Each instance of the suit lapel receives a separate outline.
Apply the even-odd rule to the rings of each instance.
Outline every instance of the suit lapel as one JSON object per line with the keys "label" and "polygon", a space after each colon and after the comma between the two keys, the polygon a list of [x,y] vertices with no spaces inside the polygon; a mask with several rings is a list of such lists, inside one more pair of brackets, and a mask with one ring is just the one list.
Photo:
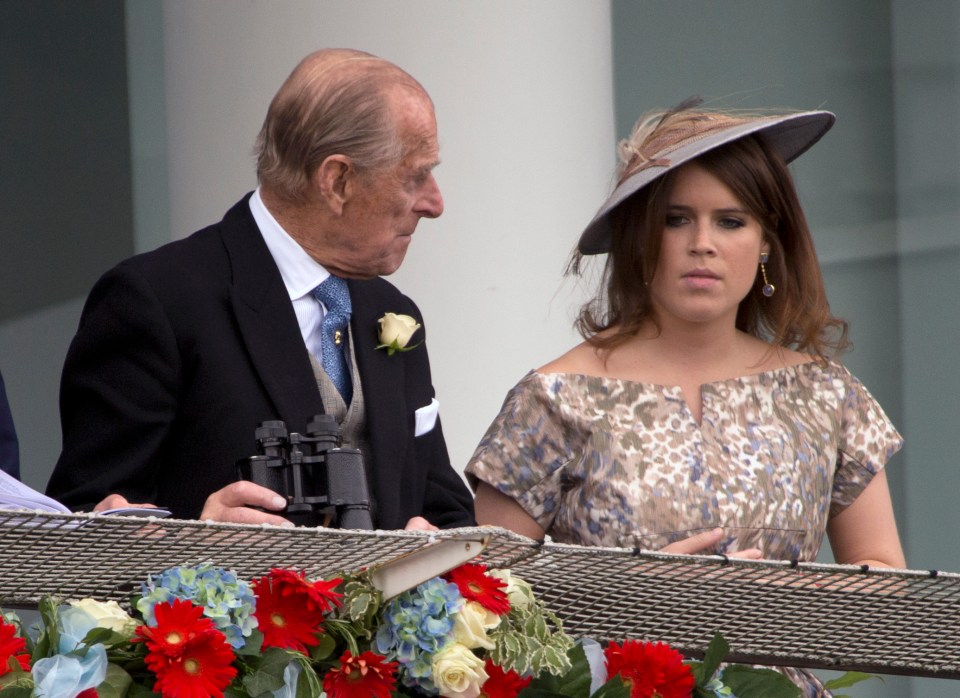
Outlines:
{"label": "suit lapel", "polygon": [[383,307],[384,301],[377,293],[373,282],[349,280],[353,311],[351,323],[354,341],[354,353],[361,378],[367,420],[369,440],[372,450],[371,487],[377,502],[379,521],[396,520],[399,499],[395,493],[401,486],[400,466],[405,460],[410,441],[406,436],[413,433],[412,415],[409,424],[404,385],[404,362],[400,356],[388,357],[387,352],[375,348],[378,343],[378,319],[392,308]]}
{"label": "suit lapel", "polygon": [[223,222],[222,235],[233,269],[230,297],[240,333],[249,353],[251,361],[279,415],[287,424],[290,430],[303,431],[309,417],[323,412],[323,406],[306,350],[290,300],[279,272],[250,212],[247,196],[226,214]]}

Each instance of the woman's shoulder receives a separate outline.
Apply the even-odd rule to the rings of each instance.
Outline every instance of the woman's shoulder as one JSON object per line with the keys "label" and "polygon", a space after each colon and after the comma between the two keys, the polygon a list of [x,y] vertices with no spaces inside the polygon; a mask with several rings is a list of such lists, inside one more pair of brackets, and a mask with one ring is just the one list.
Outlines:
{"label": "woman's shoulder", "polygon": [[556,374],[602,375],[604,371],[604,364],[596,348],[587,342],[582,342],[563,354],[537,369],[535,373],[543,375]]}

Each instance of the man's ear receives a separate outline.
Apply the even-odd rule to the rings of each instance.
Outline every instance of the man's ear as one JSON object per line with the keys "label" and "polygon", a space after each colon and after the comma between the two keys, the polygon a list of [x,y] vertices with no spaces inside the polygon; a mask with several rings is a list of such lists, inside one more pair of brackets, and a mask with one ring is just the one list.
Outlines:
{"label": "man's ear", "polygon": [[317,169],[313,179],[321,197],[333,211],[339,214],[352,194],[353,186],[353,180],[357,174],[350,158],[344,155],[334,154],[326,158]]}

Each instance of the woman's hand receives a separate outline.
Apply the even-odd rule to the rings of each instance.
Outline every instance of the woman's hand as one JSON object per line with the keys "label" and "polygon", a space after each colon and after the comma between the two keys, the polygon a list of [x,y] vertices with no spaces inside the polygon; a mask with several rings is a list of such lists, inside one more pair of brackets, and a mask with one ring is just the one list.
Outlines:
{"label": "woman's hand", "polygon": [[[660,552],[676,554],[716,554],[709,551],[721,541],[723,535],[723,528],[716,528],[711,530],[702,532],[685,539],[672,543],[662,548]],[[762,559],[761,550],[754,548],[744,550],[733,552],[726,556],[733,558],[746,559]]]}

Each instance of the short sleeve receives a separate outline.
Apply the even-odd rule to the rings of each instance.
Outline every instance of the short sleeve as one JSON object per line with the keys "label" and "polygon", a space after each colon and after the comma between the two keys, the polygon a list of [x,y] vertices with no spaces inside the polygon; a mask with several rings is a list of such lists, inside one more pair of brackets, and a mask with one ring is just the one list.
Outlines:
{"label": "short sleeve", "polygon": [[878,403],[860,381],[850,374],[846,373],[845,393],[842,405],[837,461],[832,493],[830,515],[834,516],[853,503],[874,477],[903,445],[903,439]]}
{"label": "short sleeve", "polygon": [[531,372],[508,392],[501,409],[478,446],[465,471],[471,486],[475,488],[478,481],[483,481],[513,499],[545,530],[549,530],[560,506],[561,479],[564,469],[575,457],[575,440],[562,414],[556,389],[551,389],[549,376]]}

